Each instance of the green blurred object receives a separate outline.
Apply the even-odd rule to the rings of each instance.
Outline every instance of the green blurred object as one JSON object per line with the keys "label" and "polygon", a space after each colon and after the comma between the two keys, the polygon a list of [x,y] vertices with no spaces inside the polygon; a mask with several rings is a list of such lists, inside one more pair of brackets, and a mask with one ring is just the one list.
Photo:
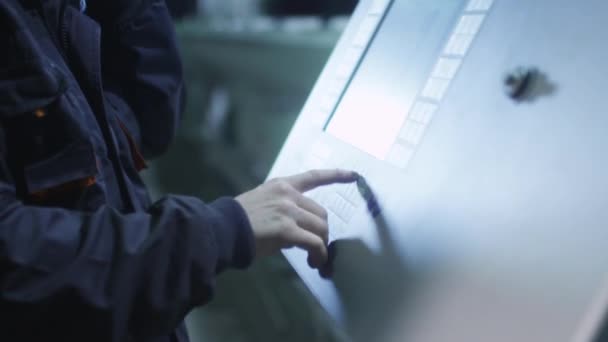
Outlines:
{"label": "green blurred object", "polygon": [[[183,57],[188,90],[188,105],[177,140],[166,157],[155,163],[155,177],[160,192],[175,191],[200,196],[208,200],[224,195],[233,195],[252,188],[264,180],[287,135],[339,36],[339,31],[319,30],[299,33],[274,31],[256,32],[219,31],[211,29],[200,19],[181,22],[177,29]],[[210,190],[218,184],[226,184],[225,189]],[[225,97],[223,105],[214,102],[218,97]],[[224,106],[223,113],[214,113],[218,106]],[[179,170],[180,177],[176,177],[175,170]],[[185,178],[183,172],[191,176]]]}
{"label": "green blurred object", "polygon": [[[181,22],[176,29],[182,51],[188,90],[188,104],[178,136],[168,154],[153,163],[145,176],[155,198],[165,193],[189,194],[208,200],[224,195],[233,195],[247,190],[263,182],[287,135],[341,32],[318,29],[301,32],[268,31],[264,32],[220,31],[212,29],[203,20],[196,19]],[[249,270],[242,272],[229,272],[219,277],[216,296],[212,303],[192,313],[187,320],[192,342],[213,341],[237,342],[262,341],[326,342],[344,340],[283,257],[278,256],[258,262]]]}

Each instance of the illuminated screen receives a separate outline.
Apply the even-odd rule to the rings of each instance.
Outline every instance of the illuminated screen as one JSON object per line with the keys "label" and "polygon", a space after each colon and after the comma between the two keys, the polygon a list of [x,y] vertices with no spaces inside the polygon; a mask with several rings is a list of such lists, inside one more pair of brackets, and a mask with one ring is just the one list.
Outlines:
{"label": "illuminated screen", "polygon": [[[403,1],[395,2],[381,24],[367,50],[362,58],[333,113],[326,125],[326,131],[335,137],[383,161],[396,140],[414,101],[429,75],[454,24],[458,19],[464,5],[465,1],[425,0],[427,1]],[[407,17],[407,21],[403,20],[403,13],[415,13],[420,15]]]}

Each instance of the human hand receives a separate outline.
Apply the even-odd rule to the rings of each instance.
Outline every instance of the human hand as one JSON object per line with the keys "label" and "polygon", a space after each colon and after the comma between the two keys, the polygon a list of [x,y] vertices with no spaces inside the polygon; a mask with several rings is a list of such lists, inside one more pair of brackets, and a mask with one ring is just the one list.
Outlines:
{"label": "human hand", "polygon": [[321,268],[327,260],[328,226],[326,210],[310,198],[305,197],[303,193],[320,186],[338,183],[348,183],[356,181],[358,176],[355,172],[343,170],[312,170],[298,175],[270,180],[256,188],[235,198],[244,209],[248,216],[252,227],[256,243],[256,255],[260,257],[273,254],[284,248],[298,247],[308,251],[308,263],[312,268]]}

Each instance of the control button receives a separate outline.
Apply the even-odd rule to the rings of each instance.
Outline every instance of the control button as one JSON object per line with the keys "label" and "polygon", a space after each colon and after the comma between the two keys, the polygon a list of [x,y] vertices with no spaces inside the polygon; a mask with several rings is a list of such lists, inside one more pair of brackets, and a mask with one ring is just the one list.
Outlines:
{"label": "control button", "polygon": [[453,34],[450,38],[444,50],[444,54],[448,55],[459,56],[463,56],[466,54],[474,39],[474,36],[470,35]]}
{"label": "control button", "polygon": [[538,73],[537,69],[531,68],[519,67],[512,72],[507,75],[504,80],[504,88],[507,95],[511,98],[515,100],[519,100],[523,99],[533,80]]}
{"label": "control button", "polygon": [[432,77],[446,79],[453,79],[460,67],[462,60],[458,58],[449,58],[441,57],[438,61],[432,73]]}
{"label": "control button", "polygon": [[338,216],[339,219],[346,223],[350,221],[350,220],[354,214],[354,209],[353,205],[346,201],[346,200],[336,193],[331,195],[327,209],[328,209]]}
{"label": "control button", "polygon": [[330,211],[329,210],[328,214],[329,234],[330,240],[334,240],[342,238],[345,236],[345,228],[344,224],[336,214]]}
{"label": "control button", "polygon": [[327,113],[332,112],[338,100],[337,98],[328,94],[324,96],[320,99],[319,109],[322,111]]}
{"label": "control button", "polygon": [[485,18],[485,14],[474,14],[470,15],[463,15],[461,18],[454,31],[454,34],[463,35],[468,35],[475,36],[479,31],[483,23]]}
{"label": "control button", "polygon": [[352,46],[355,47],[365,48],[371,38],[374,34],[379,23],[378,17],[374,16],[370,16],[368,15],[363,21],[360,25],[359,29],[355,35],[353,39]]}
{"label": "control button", "polygon": [[352,204],[352,205],[356,207],[358,202],[359,202],[360,198],[357,193],[356,185],[352,184],[347,184],[349,185],[342,185],[338,187],[337,193]]}
{"label": "control button", "polygon": [[437,111],[438,107],[436,104],[421,101],[417,101],[410,113],[408,119],[413,120],[411,121],[416,121],[424,125],[428,125],[430,122],[435,112]]}
{"label": "control button", "polygon": [[395,144],[391,149],[387,158],[387,162],[396,167],[403,170],[408,166],[414,154],[414,149],[400,144]]}
{"label": "control button", "polygon": [[466,10],[469,11],[487,11],[492,7],[494,0],[471,0]]}
{"label": "control button", "polygon": [[417,146],[420,142],[427,126],[416,121],[408,119],[402,129],[398,137],[413,146]]}
{"label": "control button", "polygon": [[441,102],[450,84],[450,80],[431,77],[428,81],[423,90],[421,96],[437,102]]}
{"label": "control button", "polygon": [[357,193],[357,190],[356,185],[352,184],[348,184],[347,189],[345,195],[346,198],[352,200],[350,201],[356,202],[357,198],[358,199],[360,198],[356,197]]}
{"label": "control button", "polygon": [[349,222],[353,215],[353,206],[343,198],[341,196],[337,195],[336,194],[337,199],[336,204],[337,214],[342,218],[344,222]]}

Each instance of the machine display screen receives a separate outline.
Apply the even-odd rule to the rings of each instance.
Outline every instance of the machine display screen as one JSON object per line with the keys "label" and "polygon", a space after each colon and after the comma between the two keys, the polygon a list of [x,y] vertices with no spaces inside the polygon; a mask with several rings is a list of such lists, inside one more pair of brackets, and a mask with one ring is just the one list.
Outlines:
{"label": "machine display screen", "polygon": [[407,111],[389,98],[374,88],[374,84],[362,84],[349,92],[348,101],[344,101],[334,114],[327,127],[327,132],[340,139],[379,159],[383,160],[394,142],[407,115]]}
{"label": "machine display screen", "polygon": [[[375,35],[360,63],[353,72],[352,76],[325,127],[326,132],[343,141],[381,160],[385,159],[398,137],[412,106],[424,87],[445,42],[445,37],[458,19],[464,3],[459,1],[411,1],[394,3],[396,7],[387,14]],[[410,17],[408,22],[401,24],[401,13],[419,13],[424,15]]]}

